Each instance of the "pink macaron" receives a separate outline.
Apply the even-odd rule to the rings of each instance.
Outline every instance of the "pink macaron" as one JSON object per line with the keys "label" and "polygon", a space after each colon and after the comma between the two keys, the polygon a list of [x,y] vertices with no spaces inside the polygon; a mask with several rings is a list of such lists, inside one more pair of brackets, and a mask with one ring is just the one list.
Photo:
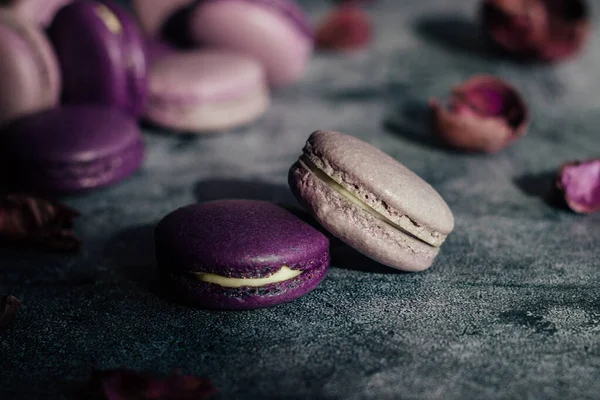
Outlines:
{"label": "pink macaron", "polygon": [[176,131],[188,133],[201,133],[228,130],[251,122],[261,116],[266,110],[270,102],[270,97],[263,67],[258,61],[243,55],[222,50],[198,50],[188,51],[168,50],[163,44],[157,43],[147,50],[151,60],[149,98],[145,114],[147,120],[159,126]]}
{"label": "pink macaron", "polygon": [[25,19],[43,28],[47,27],[52,21],[57,12],[64,6],[74,1],[75,0],[12,0],[9,5],[11,9]]}
{"label": "pink macaron", "polygon": [[9,10],[1,10],[0,15],[0,127],[22,116],[53,107],[58,104],[61,88],[61,79],[58,62],[49,42],[41,30],[32,23],[21,16]]}
{"label": "pink macaron", "polygon": [[172,17],[183,9],[193,4],[195,0],[131,0],[131,6],[144,33],[150,37],[157,37],[161,36],[161,32],[167,22]]}
{"label": "pink macaron", "polygon": [[281,86],[295,82],[303,76],[310,60],[313,48],[312,30],[307,18],[301,9],[292,0],[204,0],[196,5],[189,18],[190,41],[200,45],[229,49],[250,55],[262,62],[266,69],[270,86]]}

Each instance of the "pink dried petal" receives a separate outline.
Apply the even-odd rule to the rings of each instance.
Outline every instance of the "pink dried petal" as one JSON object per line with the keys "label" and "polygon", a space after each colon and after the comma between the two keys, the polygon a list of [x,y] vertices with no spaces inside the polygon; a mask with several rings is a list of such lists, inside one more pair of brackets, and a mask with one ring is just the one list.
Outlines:
{"label": "pink dried petal", "polygon": [[14,321],[20,307],[20,301],[16,297],[8,295],[0,297],[0,334],[2,334]]}
{"label": "pink dried petal", "polygon": [[160,378],[152,375],[124,369],[94,371],[90,380],[90,389],[104,400],[198,400],[209,399],[217,392],[209,378],[179,375],[174,375],[167,378]]}
{"label": "pink dried petal", "polygon": [[485,32],[494,44],[511,55],[518,57],[551,62],[567,58],[581,50],[589,35],[589,27],[587,7],[583,0],[484,0],[482,10],[482,19]]}
{"label": "pink dried petal", "polygon": [[600,210],[600,159],[585,161],[574,161],[564,164],[560,169],[556,179],[556,186],[570,209],[578,213],[592,213]]}
{"label": "pink dried petal", "polygon": [[471,78],[461,84],[452,91],[447,109],[435,99],[430,100],[434,132],[446,144],[459,150],[478,152],[496,153],[525,134],[528,124],[528,112],[526,106],[518,92],[512,86],[500,79],[492,76],[480,75]]}
{"label": "pink dried petal", "polygon": [[367,14],[358,7],[351,5],[342,5],[330,13],[324,20],[316,30],[315,39],[316,46],[322,49],[335,50],[355,50],[365,47],[371,41],[372,35],[372,27],[371,22]]}

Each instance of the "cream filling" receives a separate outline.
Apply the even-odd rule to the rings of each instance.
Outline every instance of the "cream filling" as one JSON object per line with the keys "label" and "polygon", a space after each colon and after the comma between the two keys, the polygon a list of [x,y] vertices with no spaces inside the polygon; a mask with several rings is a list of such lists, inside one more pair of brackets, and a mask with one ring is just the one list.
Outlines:
{"label": "cream filling", "polygon": [[103,22],[109,31],[116,35],[120,35],[123,31],[123,27],[120,21],[116,15],[106,5],[102,4],[98,4],[95,8],[95,12],[97,15]]}
{"label": "cream filling", "polygon": [[427,242],[408,231],[371,207],[341,185],[323,171],[317,166],[304,154],[300,157],[299,161],[303,166],[333,190],[363,210],[397,230],[421,242],[433,247],[440,247]]}
{"label": "cream filling", "polygon": [[274,283],[283,282],[294,278],[302,274],[304,271],[293,270],[284,265],[276,273],[264,278],[232,278],[210,273],[198,272],[189,272],[198,280],[204,282],[211,283],[230,288],[251,287],[259,287]]}

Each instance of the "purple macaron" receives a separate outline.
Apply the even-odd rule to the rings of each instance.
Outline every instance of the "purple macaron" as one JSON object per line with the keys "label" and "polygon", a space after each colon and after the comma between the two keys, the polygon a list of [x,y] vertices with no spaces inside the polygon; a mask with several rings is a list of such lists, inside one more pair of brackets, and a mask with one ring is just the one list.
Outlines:
{"label": "purple macaron", "polygon": [[143,112],[147,96],[148,69],[143,38],[134,18],[120,5],[108,0],[100,1],[85,0],[72,3],[62,8],[57,14],[48,31],[60,62],[64,82],[62,95],[64,103],[77,104],[99,104],[115,106],[132,115],[139,116]]}
{"label": "purple macaron", "polygon": [[3,153],[2,158],[10,185],[36,192],[64,193],[85,191],[113,184],[133,174],[141,166],[144,156],[144,147],[141,133],[137,125],[136,120],[116,109],[100,106],[72,105],[45,111],[27,116],[16,121],[5,129],[0,136],[0,147]]}
{"label": "purple macaron", "polygon": [[311,58],[313,47],[313,33],[307,17],[293,0],[205,0],[199,2],[193,10],[189,19],[190,29],[189,35],[192,42],[202,45],[238,51],[260,60],[264,65],[271,86],[280,86],[293,83],[302,77]]}
{"label": "purple macaron", "polygon": [[187,303],[204,308],[237,310],[252,309],[272,306],[293,300],[313,290],[324,278],[330,261],[328,239],[321,233],[286,210],[269,202],[252,200],[219,200],[183,207],[169,214],[160,221],[155,230],[156,252],[159,270],[169,284],[174,296]]}

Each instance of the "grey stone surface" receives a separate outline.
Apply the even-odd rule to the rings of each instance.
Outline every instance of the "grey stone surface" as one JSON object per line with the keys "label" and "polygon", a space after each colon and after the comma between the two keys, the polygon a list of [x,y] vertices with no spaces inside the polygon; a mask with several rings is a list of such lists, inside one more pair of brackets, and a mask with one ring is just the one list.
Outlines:
{"label": "grey stone surface", "polygon": [[[378,35],[372,48],[353,55],[316,55],[303,83],[274,94],[273,106],[261,121],[228,134],[199,138],[167,135],[147,128],[148,157],[142,170],[129,181],[109,189],[63,200],[83,212],[76,229],[86,244],[78,256],[45,255],[34,251],[0,249],[0,294],[13,293],[24,302],[16,324],[0,340],[0,399],[63,399],[75,383],[86,379],[92,367],[109,368],[123,367],[167,374],[179,367],[183,372],[210,376],[220,390],[218,398],[463,399],[467,398],[576,399],[600,397],[600,214],[582,217],[549,206],[544,199],[552,174],[563,161],[599,156],[600,146],[600,43],[596,29],[586,50],[577,60],[553,66],[518,65],[485,53],[472,22],[476,1],[387,0],[371,8]],[[225,197],[245,197],[295,203],[286,185],[286,173],[310,133],[318,128],[333,129],[357,136],[388,152],[431,183],[450,204],[457,224],[432,268],[424,273],[397,273],[376,264],[346,248],[337,247],[328,277],[314,292],[290,304],[248,312],[212,312],[183,307],[160,295],[153,277],[152,227],[165,213],[192,202]],[[444,96],[449,86],[479,72],[495,73],[517,83],[531,107],[533,119],[528,136],[497,156],[464,155],[435,147],[425,122],[428,96]],[[304,1],[315,20],[324,14],[325,1]]]}

